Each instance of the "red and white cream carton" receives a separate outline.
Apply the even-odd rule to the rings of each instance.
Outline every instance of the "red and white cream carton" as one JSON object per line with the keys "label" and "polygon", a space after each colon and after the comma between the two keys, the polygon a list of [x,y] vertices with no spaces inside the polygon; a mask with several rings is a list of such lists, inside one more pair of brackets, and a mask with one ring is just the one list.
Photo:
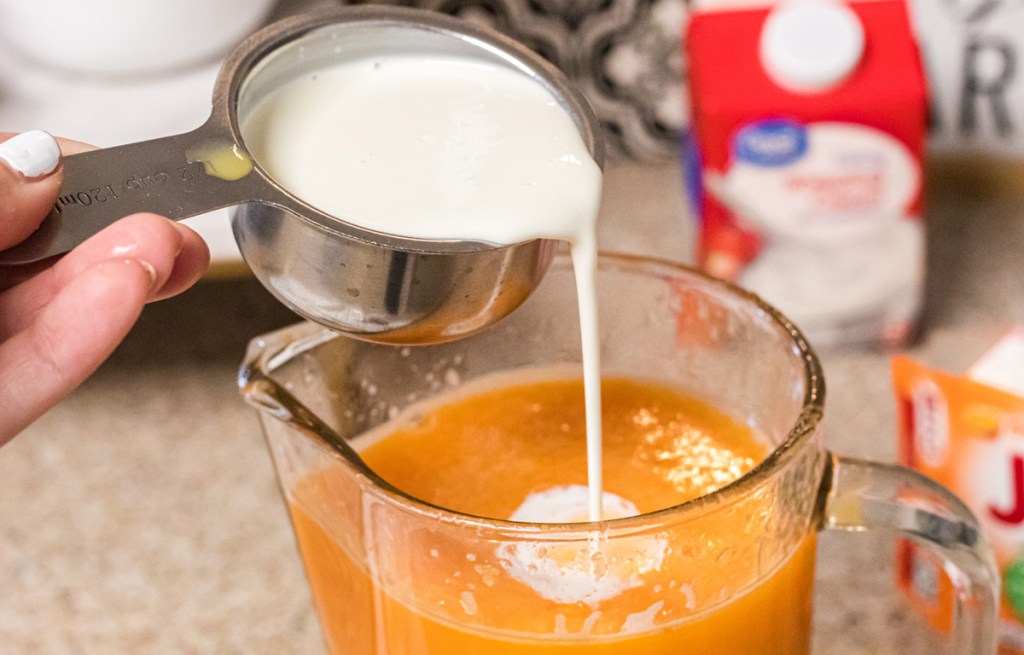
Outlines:
{"label": "red and white cream carton", "polygon": [[905,341],[915,328],[923,295],[925,242],[922,214],[922,163],[926,132],[926,86],[918,47],[903,1],[787,0],[771,6],[723,6],[694,10],[684,34],[692,115],[686,158],[689,189],[700,223],[698,264],[710,273],[734,281],[764,297],[795,321],[816,345],[882,343],[897,345]]}
{"label": "red and white cream carton", "polygon": [[[981,523],[983,532],[992,545],[1002,576],[1003,585],[1001,609],[1000,655],[1024,655],[1024,325],[1011,330],[962,376],[931,369],[902,356],[893,359],[892,372],[899,416],[901,462],[938,481],[962,498]],[[943,563],[909,541],[899,544],[897,578],[913,607],[923,614],[935,629],[949,630],[952,618],[952,587],[942,570]]]}

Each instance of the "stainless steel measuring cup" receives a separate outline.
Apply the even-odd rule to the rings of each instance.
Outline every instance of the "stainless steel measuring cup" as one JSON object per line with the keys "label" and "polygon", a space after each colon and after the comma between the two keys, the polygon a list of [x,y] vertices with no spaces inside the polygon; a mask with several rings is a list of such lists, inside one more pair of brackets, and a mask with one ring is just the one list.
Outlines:
{"label": "stainless steel measuring cup", "polygon": [[[445,55],[483,60],[515,70],[545,86],[573,119],[592,156],[601,166],[604,155],[598,121],[584,98],[557,69],[525,47],[498,34],[434,12],[394,7],[343,7],[291,17],[264,28],[240,44],[225,60],[214,88],[212,114],[206,123],[192,132],[66,157],[60,197],[43,225],[25,242],[0,254],[0,265],[29,263],[62,254],[120,217],[139,211],[157,212],[176,220],[233,205],[232,228],[241,254],[260,281],[282,302],[301,315],[333,329],[369,340],[390,343],[429,343],[456,339],[487,327],[517,307],[538,284],[550,261],[555,243],[538,239],[504,247],[469,241],[408,238],[365,229],[313,207],[278,184],[249,154],[239,127],[264,97],[290,81],[352,58],[386,54]],[[337,193],[345,193],[345,181],[339,179]]]}

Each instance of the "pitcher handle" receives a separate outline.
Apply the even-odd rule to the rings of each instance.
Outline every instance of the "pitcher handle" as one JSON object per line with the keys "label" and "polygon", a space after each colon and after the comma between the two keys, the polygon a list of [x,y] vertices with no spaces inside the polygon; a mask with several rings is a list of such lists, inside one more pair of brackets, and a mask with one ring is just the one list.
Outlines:
{"label": "pitcher handle", "polygon": [[996,654],[1000,577],[991,548],[982,534],[979,523],[963,502],[948,490],[926,476],[905,467],[865,461],[831,455],[829,470],[826,474],[827,491],[822,516],[822,529],[850,531],[888,529],[923,546],[943,561],[943,569],[951,581],[954,601],[953,628],[956,647],[953,652],[963,655],[992,655]]}

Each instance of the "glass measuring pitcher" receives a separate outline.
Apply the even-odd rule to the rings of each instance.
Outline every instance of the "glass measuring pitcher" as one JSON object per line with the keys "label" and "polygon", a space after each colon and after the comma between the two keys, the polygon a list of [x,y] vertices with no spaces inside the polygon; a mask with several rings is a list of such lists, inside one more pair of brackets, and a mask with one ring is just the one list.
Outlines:
{"label": "glass measuring pitcher", "polygon": [[[508,371],[580,365],[574,282],[567,258],[556,260],[540,287],[523,306],[493,328],[461,341],[419,348],[387,347],[342,337],[312,324],[301,324],[253,340],[239,376],[243,396],[257,406],[289,507],[329,650],[336,654],[349,654],[713,653],[717,655],[804,655],[809,652],[816,535],[821,530],[887,529],[924,545],[940,556],[955,587],[955,652],[962,655],[994,653],[998,576],[988,547],[968,509],[948,491],[908,469],[838,457],[822,447],[823,375],[816,357],[795,326],[756,297],[681,266],[641,258],[602,255],[598,275],[603,375],[637,378],[670,385],[707,402],[761,434],[773,446],[769,455],[747,474],[714,493],[662,511],[599,523],[535,524],[477,518],[427,504],[391,486],[363,464],[351,443],[359,436],[383,431],[409,407],[454,396],[480,381]],[[528,576],[549,575],[543,568],[514,571],[508,552],[552,553],[585,575],[572,583],[585,586],[618,566],[631,566],[635,604],[563,602],[531,594]],[[635,564],[650,558],[652,543],[660,544],[656,563]]]}

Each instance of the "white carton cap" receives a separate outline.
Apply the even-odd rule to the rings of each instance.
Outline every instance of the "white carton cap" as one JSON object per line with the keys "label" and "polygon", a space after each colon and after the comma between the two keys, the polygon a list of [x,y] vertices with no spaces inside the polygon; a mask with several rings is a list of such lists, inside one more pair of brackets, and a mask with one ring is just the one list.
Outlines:
{"label": "white carton cap", "polygon": [[846,5],[832,0],[798,0],[780,4],[768,15],[761,33],[760,46],[761,63],[771,78],[779,85],[791,91],[803,93],[813,93],[823,91],[843,81],[859,63],[864,50],[865,40],[863,27],[857,15]]}
{"label": "white carton cap", "polygon": [[967,376],[973,380],[1024,397],[1024,324],[1011,329],[975,363],[967,370]]}

